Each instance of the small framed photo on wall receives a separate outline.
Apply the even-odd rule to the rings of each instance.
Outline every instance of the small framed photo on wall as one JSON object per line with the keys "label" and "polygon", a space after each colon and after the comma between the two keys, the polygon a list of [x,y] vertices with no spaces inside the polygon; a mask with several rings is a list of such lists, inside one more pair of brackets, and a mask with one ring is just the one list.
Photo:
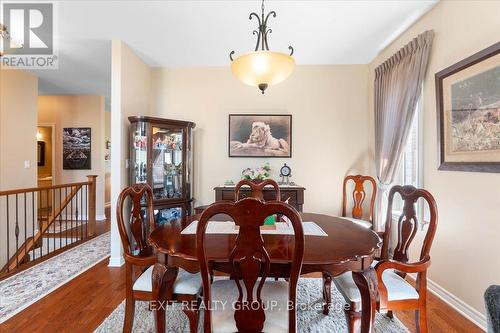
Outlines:
{"label": "small framed photo on wall", "polygon": [[292,116],[285,114],[229,114],[229,128],[228,153],[229,157],[291,157],[292,151]]}

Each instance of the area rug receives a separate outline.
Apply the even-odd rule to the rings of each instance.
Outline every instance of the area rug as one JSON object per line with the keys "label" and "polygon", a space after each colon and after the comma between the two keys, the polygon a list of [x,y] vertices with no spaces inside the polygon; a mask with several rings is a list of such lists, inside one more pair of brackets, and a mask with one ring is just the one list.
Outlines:
{"label": "area rug", "polygon": [[24,309],[103,260],[110,255],[110,234],[108,232],[99,236],[34,266],[8,278],[0,282],[0,324]]}
{"label": "area rug", "polygon": [[[321,292],[322,280],[317,278],[300,278],[298,286],[298,303],[307,304],[298,311],[298,323],[297,332],[304,333],[328,333],[347,332],[346,320],[343,310],[344,300],[340,293],[332,285],[332,309],[328,316],[322,315],[322,297]],[[154,319],[153,312],[148,310],[148,302],[137,302],[135,316],[133,333],[149,333],[155,332],[154,327]],[[95,333],[117,333],[122,332],[124,313],[124,302],[122,302],[113,312],[95,331]],[[187,319],[182,311],[178,308],[169,308],[166,315],[167,328],[167,332],[174,333],[189,332],[189,328]],[[405,333],[409,332],[405,326],[395,317],[391,319],[383,315],[377,313],[376,317],[375,328],[376,332],[391,333]],[[201,315],[198,332],[203,332],[203,315]]]}

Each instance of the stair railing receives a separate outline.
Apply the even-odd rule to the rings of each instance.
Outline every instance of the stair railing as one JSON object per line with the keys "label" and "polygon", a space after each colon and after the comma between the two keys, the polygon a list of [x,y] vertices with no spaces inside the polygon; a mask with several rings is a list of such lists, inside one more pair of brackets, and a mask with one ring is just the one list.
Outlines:
{"label": "stair railing", "polygon": [[72,183],[57,185],[4,191],[0,191],[0,268],[0,279],[2,279],[81,243],[95,235],[96,209],[96,175],[89,175],[86,182]]}

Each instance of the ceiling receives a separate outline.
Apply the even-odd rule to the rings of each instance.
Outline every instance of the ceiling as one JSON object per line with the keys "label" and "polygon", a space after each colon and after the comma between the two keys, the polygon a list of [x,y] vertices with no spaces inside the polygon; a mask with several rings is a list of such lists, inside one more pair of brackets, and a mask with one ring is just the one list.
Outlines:
{"label": "ceiling", "polygon": [[[257,23],[248,19],[249,12],[260,12],[260,0],[236,1],[69,1],[57,1],[56,32],[59,48],[59,71],[41,70],[35,73],[40,76],[40,93],[45,94],[110,94],[111,62],[111,39],[122,39],[149,65],[155,67],[221,66],[229,65],[229,51],[236,50],[236,55],[253,50],[256,40],[252,33]],[[289,45],[295,48],[294,57],[298,65],[337,64],[367,64],[387,45],[437,3],[437,0],[371,1],[291,1],[271,0],[266,2],[266,11],[275,10],[278,17],[269,19],[268,25],[273,31],[269,37],[269,49],[286,52]]]}

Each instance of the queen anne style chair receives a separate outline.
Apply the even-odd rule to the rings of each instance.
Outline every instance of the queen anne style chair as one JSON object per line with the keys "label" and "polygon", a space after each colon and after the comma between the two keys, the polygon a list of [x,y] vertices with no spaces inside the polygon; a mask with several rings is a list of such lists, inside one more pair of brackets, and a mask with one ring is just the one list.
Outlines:
{"label": "queen anne style chair", "polygon": [[[342,217],[362,226],[368,228],[372,228],[373,224],[374,204],[376,195],[377,187],[375,180],[371,176],[357,175],[349,175],[344,178],[343,187],[342,210]],[[331,290],[332,276],[327,273],[323,273],[323,297],[325,301],[323,312],[326,316],[328,314],[331,302]],[[369,201],[368,220],[363,219],[364,215],[363,206],[364,202],[367,197],[367,193],[364,186],[366,182],[371,183],[371,189]],[[352,209],[348,218],[347,209],[347,203],[348,199],[347,190],[347,186],[350,181],[354,182],[354,188],[352,194]]]}
{"label": "queen anne style chair", "polygon": [[[151,301],[158,301],[160,296],[153,293],[152,279],[153,269],[157,259],[153,249],[146,241],[150,231],[154,229],[153,201],[152,190],[148,184],[136,184],[126,188],[120,193],[117,206],[117,221],[120,237],[123,245],[126,271],[126,299],[123,332],[132,332],[136,300]],[[179,268],[179,275],[171,277],[170,286],[172,291],[163,291],[171,296],[166,300],[171,302],[180,301],[191,301],[194,305],[199,298],[201,290],[201,278],[199,274],[191,274]],[[191,332],[196,332],[198,320],[198,314],[197,309],[182,307],[190,322]],[[126,198],[130,198],[131,204],[130,216],[126,224],[123,212]]]}
{"label": "queen anne style chair", "polygon": [[247,185],[251,188],[251,197],[256,198],[263,201],[264,200],[263,191],[264,187],[268,185],[272,185],[275,190],[276,196],[275,201],[281,201],[281,194],[279,186],[274,180],[270,179],[266,179],[259,183],[255,183],[249,180],[244,179],[239,182],[235,187],[235,201],[238,201],[240,198],[240,191],[242,186]]}
{"label": "queen anne style chair", "polygon": [[[371,176],[355,175],[350,175],[345,177],[343,184],[342,214],[343,217],[368,228],[372,228],[373,223],[374,205],[376,195],[377,187],[375,180]],[[352,194],[352,200],[353,204],[351,212],[351,217],[348,217],[347,210],[347,186],[350,180],[354,182],[354,188]],[[365,182],[371,183],[371,192],[369,201],[368,220],[364,220],[363,204],[365,199],[368,197],[364,186]]]}
{"label": "queen anne style chair", "polygon": [[[204,317],[204,332],[230,333],[237,332],[253,333],[268,332],[296,332],[296,291],[304,254],[304,237],[301,218],[297,211],[290,205],[278,201],[264,202],[255,198],[245,198],[234,203],[227,201],[216,202],[204,210],[198,223],[196,240],[197,244],[197,254],[203,281],[203,295],[205,312]],[[287,216],[290,220],[294,230],[293,250],[290,255],[291,264],[289,281],[279,280],[267,280],[271,269],[271,262],[260,231],[266,217],[274,214],[281,214]],[[211,285],[209,273],[210,254],[205,247],[205,235],[209,219],[216,214],[225,214],[230,216],[239,228],[239,233],[236,238],[229,260],[229,266],[233,279],[215,280]]]}
{"label": "queen anne style chair", "polygon": [[[378,311],[392,317],[392,310],[407,310],[411,309],[416,310],[417,332],[427,332],[426,298],[427,292],[427,270],[431,262],[429,254],[437,226],[437,206],[433,197],[428,191],[410,186],[402,186],[396,185],[389,192],[388,207],[381,258],[379,262],[374,262],[374,266],[378,280],[378,286],[379,298],[377,306]],[[359,331],[361,314],[361,299],[359,291],[353,280],[351,271],[334,278],[335,284],[351,307],[346,312],[346,318],[348,322],[349,332]],[[421,249],[419,260],[413,263],[409,263],[409,255],[408,250],[418,230],[420,224],[417,218],[415,204],[420,197],[429,205],[430,219]],[[392,205],[396,192],[400,195],[403,201],[403,211],[396,223],[398,228],[393,233],[397,237],[391,260],[389,256],[389,251],[392,221]],[[406,273],[417,273],[416,286],[415,288],[405,280]]]}

